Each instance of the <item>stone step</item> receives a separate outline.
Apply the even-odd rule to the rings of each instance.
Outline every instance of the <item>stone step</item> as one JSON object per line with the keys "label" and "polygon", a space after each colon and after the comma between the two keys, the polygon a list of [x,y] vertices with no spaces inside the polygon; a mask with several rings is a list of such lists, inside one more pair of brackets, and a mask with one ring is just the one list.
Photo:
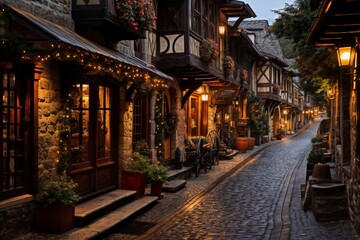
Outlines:
{"label": "stone step", "polygon": [[232,150],[232,152],[230,153],[228,153],[219,160],[231,160],[234,156],[238,154],[240,152],[237,150]]}
{"label": "stone step", "polygon": [[176,179],[174,180],[169,181],[163,185],[162,191],[167,192],[176,192],[185,187],[187,181],[185,180]]}
{"label": "stone step", "polygon": [[180,169],[174,169],[167,171],[167,180],[169,181],[173,180],[178,179],[184,180],[190,178],[191,176],[192,171],[192,167],[183,167]]}
{"label": "stone step", "polygon": [[154,205],[157,202],[158,198],[157,196],[145,196],[145,197],[138,199],[127,204],[110,212],[95,220],[86,226],[82,228],[75,228],[63,234],[62,239],[99,239],[107,233],[114,228],[126,223],[129,219],[133,218]]}
{"label": "stone step", "polygon": [[136,196],[136,191],[118,189],[111,192],[107,193],[95,198],[77,205],[75,207],[75,226],[83,226],[93,220],[104,214],[105,214],[130,202],[135,200]]}

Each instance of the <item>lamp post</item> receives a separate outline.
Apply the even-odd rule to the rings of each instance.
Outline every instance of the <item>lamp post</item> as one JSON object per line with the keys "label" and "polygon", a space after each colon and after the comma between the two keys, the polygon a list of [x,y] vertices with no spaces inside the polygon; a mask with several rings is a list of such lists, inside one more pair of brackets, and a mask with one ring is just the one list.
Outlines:
{"label": "lamp post", "polygon": [[353,44],[349,46],[340,46],[336,49],[337,51],[338,62],[340,67],[340,78],[338,82],[339,101],[338,106],[338,115],[340,116],[335,116],[336,118],[339,117],[339,121],[334,122],[336,124],[335,128],[339,128],[340,130],[341,147],[342,157],[341,162],[345,159],[350,159],[351,155],[351,151],[350,146],[351,146],[350,131],[350,113],[349,104],[351,97],[351,92],[352,82],[354,79],[354,71],[355,61],[357,53],[357,46]]}

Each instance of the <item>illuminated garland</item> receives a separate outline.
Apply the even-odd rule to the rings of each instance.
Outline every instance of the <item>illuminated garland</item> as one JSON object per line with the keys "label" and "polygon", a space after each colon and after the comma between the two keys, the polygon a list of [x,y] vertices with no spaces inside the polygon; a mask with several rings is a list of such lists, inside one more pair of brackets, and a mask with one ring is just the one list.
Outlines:
{"label": "illuminated garland", "polygon": [[74,119],[71,114],[74,101],[72,94],[68,94],[66,99],[64,101],[63,106],[62,113],[59,117],[58,121],[60,122],[59,131],[59,149],[58,154],[59,152],[59,157],[56,168],[57,168],[57,171],[60,176],[66,176],[66,171],[69,165],[68,161],[70,150],[70,142],[71,126]]}
{"label": "illuminated garland", "polygon": [[[76,61],[86,69],[93,70],[104,73],[105,72],[110,74],[114,76],[120,80],[125,80],[134,82],[138,85],[141,85],[143,82],[150,90],[161,90],[169,87],[168,86],[165,80],[156,76],[150,75],[148,71],[137,67],[122,63],[117,60],[104,56],[100,54],[93,53],[85,50],[68,45],[64,44],[58,44],[56,45],[52,44],[49,48],[48,54],[39,54],[34,58],[41,62],[46,62],[55,59],[59,61]],[[23,60],[30,59],[34,57],[28,56],[25,51],[22,57]]]}
{"label": "illuminated garland", "polygon": [[164,98],[164,94],[163,92],[159,92],[157,96],[155,107],[155,148],[157,152],[157,158],[161,163],[164,159],[164,130],[166,126],[166,119],[163,113]]}
{"label": "illuminated garland", "polygon": [[5,30],[5,33],[2,37],[0,34],[0,49],[11,50],[15,53],[17,53],[19,57],[23,61],[34,61],[32,60],[43,62],[53,59],[61,61],[76,61],[85,68],[91,70],[95,70],[103,73],[105,72],[110,74],[121,81],[124,80],[135,82],[140,86],[143,82],[150,90],[161,90],[167,88],[166,80],[154,75],[150,75],[149,72],[140,67],[132,66],[126,63],[122,63],[115,59],[66,44],[59,43],[57,44],[51,44],[48,48],[40,49],[35,49],[23,38],[15,34],[6,31],[7,28],[8,8],[5,4],[0,4],[0,30]]}

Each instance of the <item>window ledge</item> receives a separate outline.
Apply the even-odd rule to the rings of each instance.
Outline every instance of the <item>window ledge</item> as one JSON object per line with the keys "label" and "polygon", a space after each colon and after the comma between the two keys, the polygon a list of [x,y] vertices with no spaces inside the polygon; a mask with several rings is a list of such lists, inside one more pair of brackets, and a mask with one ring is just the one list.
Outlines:
{"label": "window ledge", "polygon": [[34,195],[26,194],[24,195],[23,195],[16,197],[1,201],[0,202],[0,211],[5,210],[14,206],[22,204],[33,201],[34,197],[32,196]]}

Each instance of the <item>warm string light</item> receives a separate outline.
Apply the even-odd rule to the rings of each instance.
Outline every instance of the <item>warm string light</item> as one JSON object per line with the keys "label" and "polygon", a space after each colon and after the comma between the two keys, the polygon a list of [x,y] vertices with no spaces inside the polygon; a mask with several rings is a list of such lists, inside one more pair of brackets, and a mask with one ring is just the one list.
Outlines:
{"label": "warm string light", "polygon": [[[83,50],[64,44],[50,44],[50,54],[38,54],[36,58],[42,62],[46,62],[55,59],[61,61],[76,61],[87,68],[95,70],[101,72],[107,72],[118,75],[119,79],[124,80],[128,80],[136,83],[140,86],[143,82],[150,90],[161,90],[169,87],[167,86],[166,80],[156,77],[151,77],[147,71],[134,66],[126,65],[108,57],[106,57]],[[23,60],[28,59],[32,59],[32,57],[27,55],[28,54],[24,50],[22,58]]]}
{"label": "warm string light", "polygon": [[155,112],[155,125],[156,123],[155,132],[155,148],[157,152],[157,157],[160,162],[164,159],[164,131],[166,126],[165,125],[166,118],[163,113],[164,98],[164,94],[163,92],[159,92],[156,99]]}

